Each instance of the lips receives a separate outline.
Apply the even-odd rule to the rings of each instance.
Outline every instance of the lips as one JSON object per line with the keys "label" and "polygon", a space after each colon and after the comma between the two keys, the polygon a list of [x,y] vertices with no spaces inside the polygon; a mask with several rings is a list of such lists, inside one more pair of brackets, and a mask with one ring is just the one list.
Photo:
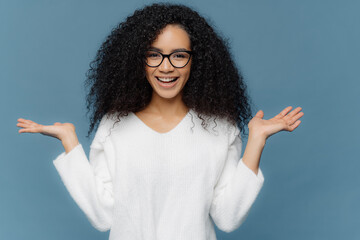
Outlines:
{"label": "lips", "polygon": [[168,83],[176,81],[179,77],[156,77],[158,81],[165,83]]}

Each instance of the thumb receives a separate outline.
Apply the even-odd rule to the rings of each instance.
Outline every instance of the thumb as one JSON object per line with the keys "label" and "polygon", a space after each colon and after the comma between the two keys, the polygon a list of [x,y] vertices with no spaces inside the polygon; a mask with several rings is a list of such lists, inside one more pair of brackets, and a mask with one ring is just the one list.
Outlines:
{"label": "thumb", "polygon": [[264,116],[264,112],[261,110],[260,110],[256,113],[255,117],[263,118]]}

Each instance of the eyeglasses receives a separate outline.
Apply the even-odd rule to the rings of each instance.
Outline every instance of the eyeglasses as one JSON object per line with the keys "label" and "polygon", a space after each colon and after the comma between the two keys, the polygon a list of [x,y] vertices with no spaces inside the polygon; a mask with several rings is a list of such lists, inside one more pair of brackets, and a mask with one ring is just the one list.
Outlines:
{"label": "eyeglasses", "polygon": [[150,50],[146,52],[145,59],[146,64],[151,67],[156,67],[160,66],[163,61],[165,57],[169,59],[169,61],[173,67],[177,68],[181,68],[186,66],[189,62],[190,58],[193,53],[192,51],[177,51],[170,54],[163,54],[157,51],[151,50]]}

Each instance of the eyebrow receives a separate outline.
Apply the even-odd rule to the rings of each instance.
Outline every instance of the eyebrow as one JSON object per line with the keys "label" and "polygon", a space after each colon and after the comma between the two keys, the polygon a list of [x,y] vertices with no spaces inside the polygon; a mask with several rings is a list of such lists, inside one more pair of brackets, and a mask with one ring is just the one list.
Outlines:
{"label": "eyebrow", "polygon": [[[183,48],[178,48],[176,49],[172,49],[171,52],[178,51],[190,51],[190,50]],[[163,52],[163,50],[159,48],[154,47],[150,47],[149,50],[153,50],[161,52]]]}

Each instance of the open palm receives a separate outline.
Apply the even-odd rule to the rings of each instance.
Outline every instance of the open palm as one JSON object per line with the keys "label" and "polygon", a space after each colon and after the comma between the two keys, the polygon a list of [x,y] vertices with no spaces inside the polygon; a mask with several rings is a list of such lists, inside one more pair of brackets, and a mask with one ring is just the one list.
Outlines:
{"label": "open palm", "polygon": [[250,131],[265,136],[266,139],[272,135],[280,131],[292,131],[298,127],[301,122],[299,119],[305,114],[302,112],[299,112],[303,109],[300,107],[295,108],[292,112],[289,111],[293,108],[290,106],[282,110],[279,114],[272,118],[267,120],[263,119],[264,113],[262,110],[258,111],[254,117],[251,120],[248,125]]}
{"label": "open palm", "polygon": [[68,133],[75,132],[75,126],[71,123],[63,123],[57,122],[52,125],[45,125],[39,124],[31,120],[24,119],[19,117],[18,121],[17,126],[23,128],[19,130],[19,133],[26,133],[24,132],[33,133],[41,133],[41,134],[57,138],[61,141]]}

